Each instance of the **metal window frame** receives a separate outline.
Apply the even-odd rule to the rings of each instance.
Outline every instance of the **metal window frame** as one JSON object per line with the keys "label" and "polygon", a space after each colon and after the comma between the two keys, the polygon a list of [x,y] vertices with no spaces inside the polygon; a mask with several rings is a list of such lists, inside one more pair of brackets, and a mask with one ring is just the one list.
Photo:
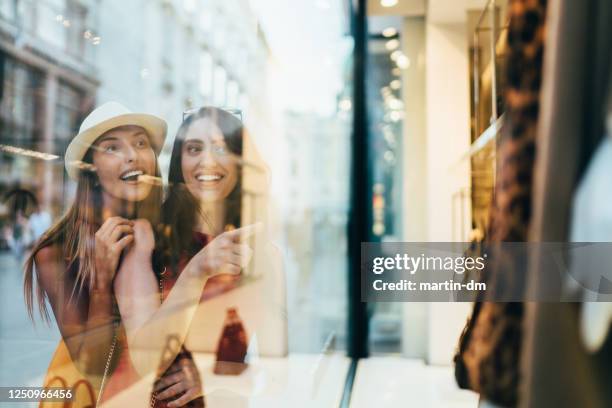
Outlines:
{"label": "metal window frame", "polygon": [[351,150],[350,203],[348,229],[348,268],[347,272],[348,294],[348,316],[347,320],[348,332],[347,356],[352,359],[346,380],[340,407],[349,407],[352,389],[359,359],[368,357],[368,316],[367,303],[361,301],[361,244],[372,240],[371,232],[372,208],[371,204],[372,176],[371,161],[369,160],[370,140],[368,133],[368,123],[366,89],[367,61],[368,57],[367,46],[368,38],[366,0],[347,0],[349,4],[351,33],[354,41],[353,62],[353,125],[350,150]]}

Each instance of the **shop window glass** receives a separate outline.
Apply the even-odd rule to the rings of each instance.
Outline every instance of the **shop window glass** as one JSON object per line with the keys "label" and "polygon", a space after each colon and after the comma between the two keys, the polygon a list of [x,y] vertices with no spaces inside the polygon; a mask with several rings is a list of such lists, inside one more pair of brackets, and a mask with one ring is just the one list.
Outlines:
{"label": "shop window glass", "polygon": [[[229,108],[228,113],[241,120],[245,129],[240,171],[246,172],[240,216],[249,224],[263,219],[270,242],[276,248],[281,279],[271,290],[279,301],[256,318],[266,321],[274,315],[280,323],[272,334],[253,336],[249,350],[264,355],[271,342],[290,354],[305,353],[315,364],[320,353],[336,351],[343,356],[347,340],[347,229],[349,209],[350,150],[352,121],[351,84],[353,47],[348,12],[344,1],[328,1],[330,7],[321,8],[308,2],[281,2],[243,1],[225,8],[220,2],[107,0],[101,1],[25,0],[20,3],[27,15],[36,16],[35,33],[37,38],[20,51],[23,55],[2,58],[3,81],[0,105],[0,144],[27,143],[34,155],[0,153],[0,188],[16,181],[29,187],[56,222],[72,202],[77,185],[64,170],[65,145],[75,136],[86,116],[96,107],[113,100],[133,111],[154,114],[167,121],[167,140],[159,155],[163,186],[167,187],[172,146],[187,109],[205,105]],[[0,353],[5,357],[0,385],[41,385],[60,337],[56,324],[33,327],[23,304],[23,285],[20,261],[7,250],[0,236],[0,269],[11,272],[2,275],[0,296],[10,305],[0,320]],[[208,333],[196,324],[192,325],[202,338],[216,347],[221,331]],[[245,306],[238,311],[250,336],[253,323]],[[199,341],[187,343],[196,353],[208,353]],[[33,68],[31,61],[43,55],[47,57],[42,67]],[[73,64],[75,56],[86,56],[86,64]],[[214,313],[223,319],[227,311],[221,307]],[[0,228],[5,218],[0,204]],[[9,384],[5,373],[14,372]],[[343,384],[345,371],[336,379]],[[185,11],[194,18],[185,21]]]}

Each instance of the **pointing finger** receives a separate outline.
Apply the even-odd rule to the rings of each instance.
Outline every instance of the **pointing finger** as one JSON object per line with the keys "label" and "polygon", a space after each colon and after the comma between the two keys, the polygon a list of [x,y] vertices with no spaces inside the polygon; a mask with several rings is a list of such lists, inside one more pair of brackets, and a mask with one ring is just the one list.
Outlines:
{"label": "pointing finger", "polygon": [[249,225],[230,231],[224,233],[232,239],[232,241],[237,242],[243,241],[254,235],[255,233],[260,232],[263,228],[263,223],[259,222],[258,223]]}

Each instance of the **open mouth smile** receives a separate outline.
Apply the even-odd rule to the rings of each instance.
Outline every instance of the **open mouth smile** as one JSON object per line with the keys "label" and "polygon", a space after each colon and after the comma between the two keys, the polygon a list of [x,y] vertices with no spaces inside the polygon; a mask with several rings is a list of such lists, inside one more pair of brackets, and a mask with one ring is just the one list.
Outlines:
{"label": "open mouth smile", "polygon": [[225,177],[224,176],[218,173],[214,173],[210,174],[209,173],[205,174],[199,174],[195,177],[197,181],[202,182],[215,183],[223,179]]}
{"label": "open mouth smile", "polygon": [[120,179],[123,181],[130,182],[137,182],[139,178],[139,177],[144,175],[144,172],[141,170],[128,170],[120,175]]}

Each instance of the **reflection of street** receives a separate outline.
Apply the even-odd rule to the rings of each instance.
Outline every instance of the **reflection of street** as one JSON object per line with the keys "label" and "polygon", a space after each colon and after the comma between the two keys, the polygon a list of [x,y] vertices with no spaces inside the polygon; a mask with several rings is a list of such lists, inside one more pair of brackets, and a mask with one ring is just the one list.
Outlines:
{"label": "reflection of street", "polygon": [[[38,319],[35,328],[27,313],[23,296],[22,270],[19,263],[9,252],[1,251],[0,256],[0,359],[2,367],[0,371],[0,386],[41,386],[47,368],[60,337],[57,327],[54,321],[47,325]],[[16,407],[20,404],[11,404],[11,407]]]}

